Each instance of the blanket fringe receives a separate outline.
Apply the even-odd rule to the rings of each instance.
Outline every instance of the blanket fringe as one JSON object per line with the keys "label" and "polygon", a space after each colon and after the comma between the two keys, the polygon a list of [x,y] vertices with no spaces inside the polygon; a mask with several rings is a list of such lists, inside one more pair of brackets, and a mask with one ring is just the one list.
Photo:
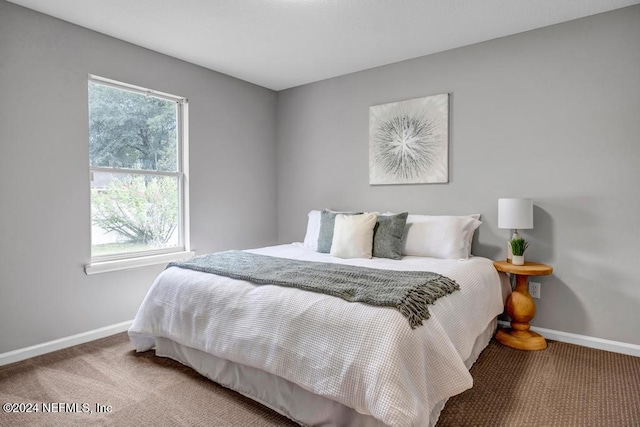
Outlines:
{"label": "blanket fringe", "polygon": [[451,293],[459,289],[459,285],[455,281],[444,276],[438,278],[408,291],[403,299],[398,303],[397,308],[408,320],[412,330],[423,324],[423,320],[427,320],[431,317],[428,308],[428,304],[432,304],[438,298]]}

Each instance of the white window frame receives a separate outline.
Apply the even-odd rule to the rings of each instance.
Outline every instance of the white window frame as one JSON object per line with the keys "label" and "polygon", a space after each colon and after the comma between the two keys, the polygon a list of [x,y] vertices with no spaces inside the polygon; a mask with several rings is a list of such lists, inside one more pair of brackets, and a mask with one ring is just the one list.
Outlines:
{"label": "white window frame", "polygon": [[90,264],[85,265],[85,274],[93,274],[165,263],[193,257],[196,253],[190,249],[189,203],[188,158],[188,98],[173,95],[89,74],[88,81],[120,89],[175,102],[177,106],[177,127],[176,134],[177,138],[178,162],[177,171],[173,172],[140,170],[123,168],[98,167],[89,165],[89,177],[91,182],[94,172],[105,172],[177,177],[179,184],[179,208],[178,225],[179,241],[176,247],[98,256],[92,256]]}

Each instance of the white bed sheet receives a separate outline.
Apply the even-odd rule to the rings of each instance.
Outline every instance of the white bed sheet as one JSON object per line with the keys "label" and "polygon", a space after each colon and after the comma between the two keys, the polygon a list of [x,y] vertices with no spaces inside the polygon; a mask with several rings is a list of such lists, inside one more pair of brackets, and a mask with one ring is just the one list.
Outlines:
{"label": "white bed sheet", "polygon": [[137,351],[146,351],[155,345],[158,336],[239,364],[260,369],[289,381],[312,393],[353,408],[359,413],[371,416],[388,425],[428,425],[430,413],[436,404],[471,387],[472,379],[464,363],[471,354],[476,338],[503,309],[503,277],[496,272],[491,260],[477,257],[464,261],[405,256],[402,260],[377,259],[368,260],[358,259],[344,260],[315,252],[298,244],[256,249],[251,252],[287,258],[340,263],[396,270],[434,271],[456,280],[462,289],[440,299],[430,307],[431,317],[422,327],[412,330],[405,319],[396,309],[375,307],[296,289],[265,285],[257,286],[247,282],[179,268],[169,268],[159,275],[144,300],[129,332]]}
{"label": "white bed sheet", "polygon": [[[324,427],[383,427],[385,424],[369,415],[361,414],[342,404],[307,391],[289,381],[259,369],[235,363],[189,347],[181,345],[165,338],[156,338],[156,356],[171,358],[191,368],[221,385],[236,391],[305,426]],[[492,338],[497,326],[497,319],[494,319],[477,339],[470,358],[465,361],[465,366],[469,369]],[[428,427],[435,426],[448,399],[444,399],[431,410]]]}

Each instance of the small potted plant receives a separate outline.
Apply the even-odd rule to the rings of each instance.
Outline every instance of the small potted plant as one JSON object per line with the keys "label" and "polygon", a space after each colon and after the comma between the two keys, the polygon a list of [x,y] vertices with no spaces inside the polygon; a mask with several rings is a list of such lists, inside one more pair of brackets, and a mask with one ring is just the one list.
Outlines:
{"label": "small potted plant", "polygon": [[513,256],[512,261],[512,265],[524,265],[524,251],[528,248],[529,244],[525,239],[521,238],[514,238],[509,241]]}

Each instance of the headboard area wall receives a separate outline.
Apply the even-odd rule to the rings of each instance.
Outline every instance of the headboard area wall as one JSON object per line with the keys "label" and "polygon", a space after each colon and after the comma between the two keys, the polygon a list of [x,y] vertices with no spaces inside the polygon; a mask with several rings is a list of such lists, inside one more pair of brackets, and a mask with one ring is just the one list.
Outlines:
{"label": "headboard area wall", "polygon": [[[545,28],[298,87],[278,93],[277,153],[279,242],[300,241],[304,236],[308,210],[322,208],[462,215],[481,212],[483,222],[476,234],[473,253],[494,259],[505,258],[505,243],[511,231],[497,228],[498,197],[524,197],[534,199],[534,228],[519,233],[531,242],[526,259],[553,265],[555,274],[537,279],[543,284],[534,326],[639,345],[640,293],[636,266],[629,261],[638,255],[640,199],[636,183],[640,182],[640,119],[640,5]],[[449,183],[371,186],[369,182],[369,107],[444,93],[449,93]]]}

